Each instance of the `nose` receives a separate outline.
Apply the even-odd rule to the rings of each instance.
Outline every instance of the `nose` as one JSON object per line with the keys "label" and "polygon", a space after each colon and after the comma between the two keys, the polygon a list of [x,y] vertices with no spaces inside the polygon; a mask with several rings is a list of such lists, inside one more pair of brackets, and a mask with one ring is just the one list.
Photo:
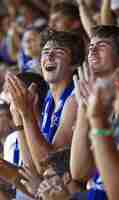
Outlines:
{"label": "nose", "polygon": [[53,50],[50,50],[48,54],[48,59],[50,60],[54,60],[55,54]]}
{"label": "nose", "polygon": [[97,46],[95,45],[93,46],[89,49],[88,56],[89,57],[93,55],[96,55],[97,53]]}
{"label": "nose", "polygon": [[91,46],[90,51],[91,52],[97,52],[97,45],[95,44]]}

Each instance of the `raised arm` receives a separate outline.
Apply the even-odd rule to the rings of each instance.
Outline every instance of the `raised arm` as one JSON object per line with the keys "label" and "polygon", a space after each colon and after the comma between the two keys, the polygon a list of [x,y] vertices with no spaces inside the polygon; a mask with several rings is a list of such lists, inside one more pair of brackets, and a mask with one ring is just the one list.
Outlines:
{"label": "raised arm", "polygon": [[[27,88],[25,88],[25,87],[18,78],[10,73],[6,79],[7,79],[9,91],[11,94],[13,103],[17,109],[20,114],[22,121],[24,129],[24,134],[32,159],[36,168],[39,173],[41,172],[40,163],[41,160],[46,158],[49,152],[52,151],[52,147],[48,144],[42,135],[37,121],[36,116],[33,110],[33,100],[30,95],[31,95]],[[23,137],[22,138],[24,141]]]}
{"label": "raised arm", "polygon": [[114,20],[113,19],[113,15],[111,9],[111,0],[102,0],[101,5],[101,24],[106,25],[108,25],[113,24]]}
{"label": "raised arm", "polygon": [[88,9],[84,0],[76,0],[79,8],[79,10],[81,21],[85,30],[89,37],[90,38],[92,34],[92,27],[96,25],[96,22],[95,22],[89,9]]}
{"label": "raised arm", "polygon": [[[76,125],[73,136],[71,150],[71,162],[70,164],[71,168],[71,172],[73,179],[79,180],[79,181],[83,179],[84,180],[89,180],[87,179],[91,176],[95,169],[95,165],[93,159],[89,137],[89,130],[90,132],[89,122],[87,116],[87,110],[86,99],[87,99],[89,94],[84,89],[85,88],[87,87],[86,81],[85,81],[87,76],[88,79],[88,76],[86,72],[86,65],[85,68],[85,77],[80,68],[78,72],[80,78],[80,82],[77,78],[77,76],[74,76],[75,93],[78,104],[77,120]],[[83,87],[85,83],[86,85],[85,84],[86,87],[81,88],[81,84]],[[86,95],[84,99],[84,95],[82,97],[82,94]]]}
{"label": "raised arm", "polygon": [[48,144],[46,140],[42,134],[38,125],[37,120],[35,114],[33,110],[32,103],[33,103],[30,97],[28,97],[29,93],[27,89],[22,85],[19,79],[15,76],[11,74],[9,74],[7,78],[8,83],[10,92],[12,95],[14,103],[19,111],[23,123],[25,136],[34,164],[35,165],[38,172],[40,173],[40,161],[46,159],[49,153],[50,152],[57,148],[62,147],[66,144],[67,144],[71,143],[72,131],[72,127],[74,123],[74,121],[76,117],[76,107],[77,105],[73,97],[70,97],[69,101],[68,102],[64,107],[62,116],[60,122],[59,127],[56,133],[56,135],[54,139],[53,144]]}
{"label": "raised arm", "polygon": [[104,111],[106,111],[104,105],[103,107],[102,101],[100,97],[101,96],[99,91],[97,91],[94,95],[90,103],[89,117],[91,126],[92,128],[91,135],[91,139],[93,146],[94,154],[97,166],[99,170],[106,189],[109,199],[112,200],[117,199],[117,197],[119,194],[118,186],[119,184],[119,178],[118,180],[119,174],[119,152],[118,152],[116,144],[114,140],[113,133],[109,126],[108,127],[107,119],[105,116]]}
{"label": "raised arm", "polygon": [[86,115],[86,111],[83,105],[79,107],[77,115],[77,120],[76,125],[73,136],[71,150],[71,158],[70,163],[72,178],[75,180],[83,180],[85,181],[89,179],[94,171],[95,167],[93,160],[91,148],[91,145],[88,136],[89,128],[89,124]]}

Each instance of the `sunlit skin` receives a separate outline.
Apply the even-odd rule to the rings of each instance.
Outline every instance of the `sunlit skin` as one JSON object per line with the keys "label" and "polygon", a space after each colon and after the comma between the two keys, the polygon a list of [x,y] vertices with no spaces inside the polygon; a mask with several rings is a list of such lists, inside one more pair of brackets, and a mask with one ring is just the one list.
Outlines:
{"label": "sunlit skin", "polygon": [[106,75],[107,76],[113,72],[116,67],[117,63],[117,55],[114,50],[114,45],[113,45],[111,40],[109,39],[94,37],[91,40],[91,42],[89,48],[88,59],[89,67],[91,67],[93,71],[98,77],[102,77]]}
{"label": "sunlit skin", "polygon": [[71,80],[72,73],[71,60],[72,59],[70,50],[67,48],[61,47],[57,44],[51,41],[50,41],[46,43],[46,44],[43,48],[41,56],[41,64],[43,75],[45,79],[49,84],[58,83],[58,84],[64,81],[64,79],[66,83],[69,80]]}

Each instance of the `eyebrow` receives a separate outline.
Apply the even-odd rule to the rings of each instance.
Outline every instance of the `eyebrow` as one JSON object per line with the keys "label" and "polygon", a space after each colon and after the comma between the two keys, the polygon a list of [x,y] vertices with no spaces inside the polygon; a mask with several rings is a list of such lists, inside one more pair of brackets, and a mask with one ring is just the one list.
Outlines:
{"label": "eyebrow", "polygon": [[[68,50],[64,47],[65,48],[61,47],[52,47],[52,48],[58,50],[56,49],[60,50],[64,50],[62,51]],[[42,51],[51,49],[50,47],[48,48],[44,48]]]}
{"label": "eyebrow", "polygon": [[106,44],[112,47],[113,45],[112,46],[111,42],[105,40],[101,40],[103,41],[100,41],[96,43],[89,44],[89,48],[90,47],[94,45],[100,45],[102,43]]}
{"label": "eyebrow", "polygon": [[[65,47],[64,48],[62,47],[53,47],[53,49],[58,50],[60,50],[70,55],[71,52],[69,51],[71,50]],[[52,48],[44,48],[42,51],[42,52],[47,51]]]}

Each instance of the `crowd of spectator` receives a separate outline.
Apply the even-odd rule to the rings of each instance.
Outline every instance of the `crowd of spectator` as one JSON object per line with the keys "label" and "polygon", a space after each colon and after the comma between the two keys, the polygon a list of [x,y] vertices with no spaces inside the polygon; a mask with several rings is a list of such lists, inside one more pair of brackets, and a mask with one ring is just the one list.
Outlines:
{"label": "crowd of spectator", "polygon": [[118,148],[119,138],[119,37],[119,0],[113,0],[39,0],[2,0],[0,7],[0,152],[1,156],[0,161],[0,199],[3,200],[104,200],[118,200],[119,192],[119,165],[119,152]]}

